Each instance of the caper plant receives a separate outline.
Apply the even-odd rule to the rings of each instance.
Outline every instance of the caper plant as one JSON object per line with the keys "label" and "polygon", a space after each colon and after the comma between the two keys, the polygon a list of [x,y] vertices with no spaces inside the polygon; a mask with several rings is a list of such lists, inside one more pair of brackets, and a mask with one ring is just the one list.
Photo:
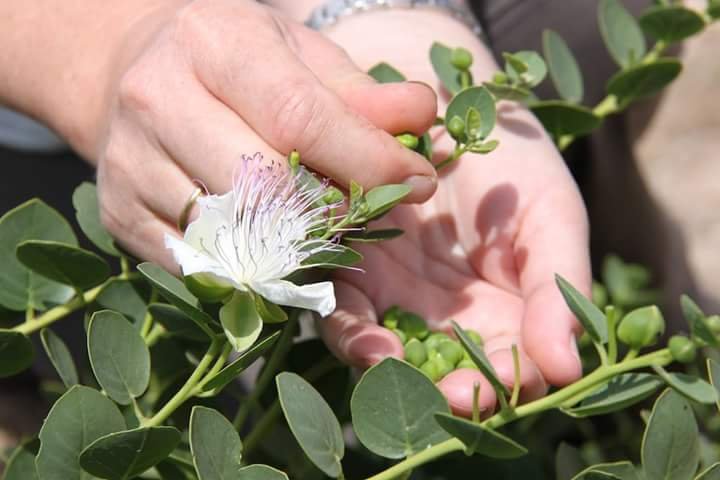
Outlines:
{"label": "caper plant", "polygon": [[[515,382],[505,386],[486,357],[481,336],[452,322],[452,332],[430,332],[422,316],[393,306],[383,315],[383,325],[397,334],[405,347],[405,359],[387,358],[366,371],[359,380],[316,339],[296,339],[307,315],[326,315],[334,309],[334,293],[324,274],[332,268],[352,268],[363,259],[351,244],[391,239],[403,233],[397,229],[374,229],[372,221],[387,213],[410,192],[406,185],[385,185],[366,191],[354,182],[345,193],[303,168],[300,152],[290,152],[287,163],[268,166],[258,156],[242,157],[242,174],[231,192],[199,198],[200,216],[188,226],[183,239],[165,239],[182,270],[182,279],[151,263],[138,263],[116,245],[100,223],[95,185],[82,183],[72,196],[78,225],[100,254],[79,247],[75,232],[59,212],[35,198],[0,217],[0,377],[11,377],[33,366],[37,350],[30,338],[35,332],[58,377],[51,390],[59,392],[38,434],[14,450],[6,460],[4,480],[157,479],[195,480],[321,478],[388,480],[424,475],[421,467],[454,452],[507,460],[525,456],[527,448],[500,429],[552,410],[576,419],[618,412],[635,405],[664,388],[647,419],[638,465],[626,460],[596,464],[572,474],[574,479],[711,479],[720,477],[720,464],[701,457],[698,427],[691,406],[719,404],[720,365],[712,358],[720,344],[720,316],[706,315],[690,297],[680,299],[689,333],[673,335],[658,348],[666,325],[645,269],[610,256],[590,300],[558,275],[557,286],[584,330],[584,376],[577,381],[529,403],[520,404],[520,363],[514,346]],[[435,126],[445,128],[456,144],[447,157],[433,164],[440,170],[470,152],[488,154],[499,146],[491,137],[498,101],[523,102],[536,114],[561,150],[599,126],[603,118],[662,88],[680,74],[680,61],[661,56],[669,45],[697,33],[720,16],[720,2],[712,0],[702,13],[668,1],[658,1],[636,21],[617,0],[599,1],[599,22],[606,45],[621,69],[607,84],[608,97],[592,108],[582,106],[582,75],[567,44],[553,31],[543,33],[544,55],[528,51],[504,53],[504,70],[477,86],[470,70],[473,59],[468,50],[433,44],[429,59],[452,100]],[[498,410],[480,415],[478,384],[473,385],[475,404],[471,418],[456,417],[435,384],[455,368],[476,368],[486,377],[498,400]],[[77,358],[53,328],[55,322],[84,315],[88,362],[74,363]],[[397,136],[398,141],[434,161],[430,134]],[[561,100],[540,100],[531,92],[549,73]],[[380,82],[404,80],[402,73],[382,62],[369,72]],[[251,388],[243,389],[237,377],[261,358],[265,358]],[[705,354],[707,381],[701,378],[696,362]],[[648,51],[643,31],[657,40]],[[688,365],[688,374],[667,367]],[[341,426],[352,425],[352,441]]]}

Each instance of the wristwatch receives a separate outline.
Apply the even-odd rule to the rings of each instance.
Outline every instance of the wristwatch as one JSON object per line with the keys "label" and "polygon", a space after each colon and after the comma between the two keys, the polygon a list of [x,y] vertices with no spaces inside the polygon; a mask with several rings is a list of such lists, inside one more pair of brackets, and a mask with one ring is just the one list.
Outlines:
{"label": "wristwatch", "polygon": [[304,24],[315,30],[321,30],[336,23],[343,17],[374,10],[404,8],[408,9],[417,8],[425,8],[442,10],[468,27],[479,37],[483,38],[483,30],[473,13],[467,6],[464,0],[333,0],[329,0],[314,9]]}

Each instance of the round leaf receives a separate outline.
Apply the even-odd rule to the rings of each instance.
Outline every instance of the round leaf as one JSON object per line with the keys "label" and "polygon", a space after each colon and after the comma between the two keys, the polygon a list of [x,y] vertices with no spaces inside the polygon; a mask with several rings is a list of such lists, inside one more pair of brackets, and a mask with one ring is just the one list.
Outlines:
{"label": "round leaf", "polygon": [[608,463],[592,465],[575,476],[572,480],[601,480],[606,479],[629,480],[638,480],[634,465],[626,460],[621,462]]}
{"label": "round leaf", "polygon": [[445,88],[449,93],[454,95],[462,90],[459,72],[451,63],[452,50],[448,47],[436,42],[432,44],[430,51],[430,58],[432,66],[436,74]]}
{"label": "round leaf", "polygon": [[69,388],[79,383],[78,375],[74,361],[68,348],[61,338],[56,335],[52,330],[46,328],[41,331],[40,335],[43,346],[49,358],[59,375],[65,386]]}
{"label": "round leaf", "polygon": [[530,94],[530,91],[521,87],[488,82],[484,82],[483,86],[489,90],[497,100],[522,101],[528,98]]}
{"label": "round leaf", "polygon": [[682,373],[669,373],[658,367],[655,370],[663,379],[671,387],[677,392],[696,402],[704,404],[715,404],[718,400],[718,396],[714,387],[706,381],[694,376]]}
{"label": "round leaf", "polygon": [[84,470],[100,478],[110,480],[127,480],[133,478],[159,463],[170,455],[181,440],[181,432],[172,427],[158,426],[111,433],[96,440],[83,450],[79,459],[80,464]]}
{"label": "round leaf", "polygon": [[408,364],[393,358],[388,358],[366,371],[354,390],[351,400],[351,410],[354,430],[361,443],[375,454],[388,458],[402,458],[448,439],[449,435],[441,429],[431,414],[436,413],[450,413],[449,407],[445,398],[429,378],[421,372]]}
{"label": "round leaf", "polygon": [[30,367],[34,360],[34,349],[31,342],[26,336],[21,333],[10,330],[0,329],[0,378],[12,376]]}
{"label": "round leaf", "polygon": [[351,248],[344,245],[339,244],[334,246],[332,250],[324,250],[308,257],[303,261],[303,265],[307,266],[311,265],[315,267],[324,268],[347,267],[362,261],[363,257],[360,253]]}
{"label": "round leaf", "polygon": [[368,71],[368,74],[379,83],[385,83],[404,82],[406,79],[403,74],[393,67],[385,62],[381,62],[373,67]]}
{"label": "round leaf", "polygon": [[647,479],[659,479],[688,480],[692,479],[698,467],[700,456],[699,434],[697,424],[691,407],[683,397],[672,390],[666,390],[657,400],[649,419],[644,435],[642,446],[642,464]]}
{"label": "round leaf", "polygon": [[584,135],[590,133],[600,125],[601,119],[590,110],[585,107],[561,101],[555,101],[554,100],[531,103],[530,108],[543,125],[546,130],[556,139],[566,135]]}
{"label": "round leaf", "polygon": [[634,100],[654,94],[670,83],[678,76],[682,69],[682,64],[676,59],[663,58],[650,63],[638,65],[618,73],[611,77],[607,85],[608,93],[617,96],[619,105],[624,106]]}
{"label": "round leaf", "polygon": [[286,372],[277,375],[276,380],[280,403],[286,419],[293,434],[308,458],[322,471],[327,475],[337,479],[342,473],[341,461],[345,452],[344,442],[340,425],[334,413],[322,396],[305,380],[297,374]]}
{"label": "round leaf", "polygon": [[[515,60],[515,62],[508,61],[506,65],[506,71],[511,80],[519,80],[531,88],[541,83],[547,74],[547,67],[542,57],[533,51],[521,51],[505,56],[506,60]],[[526,66],[526,71],[519,71],[513,66],[520,62]]]}
{"label": "round leaf", "polygon": [[716,392],[717,398],[718,396],[718,401],[716,401],[716,405],[720,411],[720,363],[708,357],[707,362],[708,375],[711,383]]}
{"label": "round leaf", "polygon": [[239,473],[239,479],[244,480],[287,480],[288,478],[284,472],[265,465],[249,465],[249,466],[242,468]]}
{"label": "round leaf", "polygon": [[696,303],[691,298],[686,295],[681,295],[681,307],[684,317],[690,328],[691,335],[701,340],[714,347],[720,347],[720,343],[706,322],[706,317],[704,313]]}
{"label": "round leaf", "polygon": [[29,307],[39,310],[43,310],[50,306],[65,303],[74,293],[72,288],[46,278],[30,271],[17,259],[15,252],[18,245],[27,240],[50,240],[77,246],[77,240],[68,223],[59,213],[38,199],[33,199],[8,212],[0,218],[0,291],[0,304],[12,310],[24,311]]}
{"label": "round leaf", "polygon": [[39,446],[39,441],[36,439],[32,441],[18,446],[13,452],[7,462],[4,475],[2,480],[39,480],[35,464],[35,459]]}
{"label": "round leaf", "polygon": [[598,15],[599,25],[603,39],[612,57],[621,67],[626,68],[639,61],[646,54],[646,43],[642,32],[636,20],[625,8],[619,0],[601,0],[598,6]]}
{"label": "round leaf", "polygon": [[716,463],[711,466],[698,475],[695,480],[720,480],[720,463]]}
{"label": "round leaf", "polygon": [[241,478],[238,474],[241,466],[242,452],[242,444],[239,436],[232,423],[216,410],[200,406],[195,406],[192,411],[190,421],[190,446],[194,465],[200,480],[235,480]]}
{"label": "round leaf", "polygon": [[604,414],[623,409],[643,400],[654,393],[663,383],[661,379],[654,375],[643,373],[626,373],[614,378],[607,384],[603,386],[582,401],[580,405],[574,408],[563,410],[568,414],[575,417],[583,417]]}
{"label": "round leaf", "polygon": [[368,212],[365,218],[372,219],[378,217],[388,211],[396,205],[411,192],[412,188],[407,185],[401,184],[390,184],[379,186],[371,189],[364,195],[368,206]]}
{"label": "round leaf", "polygon": [[89,182],[84,182],[75,189],[72,198],[72,202],[76,212],[76,218],[80,227],[83,232],[99,249],[108,254],[114,256],[120,256],[120,253],[115,246],[112,236],[106,231],[101,222],[100,217],[96,185]]}
{"label": "round leaf", "polygon": [[495,101],[492,95],[484,86],[476,86],[464,90],[460,93],[453,97],[447,108],[445,117],[446,123],[456,116],[462,119],[466,119],[468,111],[471,107],[477,110],[480,115],[480,126],[478,130],[478,138],[483,139],[487,137],[495,125],[496,117]]}
{"label": "round leaf", "polygon": [[104,286],[101,292],[95,300],[98,305],[105,309],[113,310],[121,313],[126,316],[137,329],[140,329],[143,324],[147,310],[147,304],[130,281],[117,279],[113,279]]}
{"label": "round leaf", "polygon": [[551,79],[557,91],[562,98],[570,102],[579,103],[583,97],[583,78],[574,55],[562,37],[552,30],[545,30],[543,33],[543,49]]}
{"label": "round leaf", "polygon": [[476,453],[494,458],[505,459],[517,458],[527,454],[527,449],[511,439],[501,434],[478,423],[444,413],[436,413],[435,418],[439,425],[449,433],[460,440],[466,447],[468,454]]}
{"label": "round leaf", "polygon": [[655,38],[670,43],[679,41],[689,37],[703,30],[705,26],[705,21],[702,15],[695,11],[679,5],[658,6],[649,7],[639,19],[640,24],[644,31]]}
{"label": "round leaf", "polygon": [[99,438],[109,434],[126,428],[122,415],[112,401],[97,391],[87,387],[77,385],[68,390],[54,405],[44,423],[39,435],[41,446],[36,459],[38,477],[44,480],[90,480],[95,478],[80,468],[79,457],[83,449]]}
{"label": "round leaf", "polygon": [[225,334],[235,351],[241,352],[246,350],[251,347],[258,338],[262,330],[263,324],[262,320],[256,308],[255,301],[251,293],[246,292],[236,291],[230,301],[222,306],[219,313],[220,321],[224,329]]}
{"label": "round leaf", "polygon": [[38,240],[27,240],[18,246],[16,252],[17,258],[28,268],[49,279],[84,290],[100,284],[110,276],[110,267],[104,259],[94,253],[75,246],[52,241]]}
{"label": "round leaf", "polygon": [[119,313],[107,310],[103,310],[93,314],[89,324],[88,335],[88,350],[92,369],[98,382],[109,396],[118,403],[124,405],[130,404],[132,399],[141,396],[147,388],[150,377],[150,356],[148,348],[137,330]]}
{"label": "round leaf", "polygon": [[502,382],[482,349],[458,324],[453,321],[452,324],[453,330],[459,341],[474,363],[490,383],[498,397],[509,395],[508,389]]}

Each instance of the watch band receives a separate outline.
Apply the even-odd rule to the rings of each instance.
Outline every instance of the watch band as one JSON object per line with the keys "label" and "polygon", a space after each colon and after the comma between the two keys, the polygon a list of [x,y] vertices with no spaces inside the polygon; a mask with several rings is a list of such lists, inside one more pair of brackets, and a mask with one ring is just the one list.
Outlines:
{"label": "watch band", "polygon": [[374,10],[402,8],[432,8],[442,10],[471,29],[477,35],[483,39],[483,29],[463,0],[342,0],[329,0],[314,9],[304,24],[315,30],[321,30],[336,23],[343,17]]}

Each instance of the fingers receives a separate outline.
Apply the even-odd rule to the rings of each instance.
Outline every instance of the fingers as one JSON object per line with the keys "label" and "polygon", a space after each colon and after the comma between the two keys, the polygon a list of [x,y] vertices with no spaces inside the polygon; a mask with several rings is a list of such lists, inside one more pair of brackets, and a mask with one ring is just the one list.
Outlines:
{"label": "fingers", "polygon": [[581,365],[575,341],[580,326],[566,305],[560,292],[555,283],[555,273],[562,275],[584,294],[589,295],[591,284],[591,274],[588,250],[588,229],[586,217],[579,194],[570,186],[564,188],[550,189],[548,194],[537,201],[527,213],[516,241],[515,249],[519,264],[521,291],[527,303],[523,321],[523,338],[525,350],[534,361],[547,381],[554,385],[565,385],[577,379],[581,374]]}
{"label": "fingers", "polygon": [[340,359],[349,364],[363,369],[367,368],[389,356],[403,358],[404,354],[403,347],[398,337],[390,331],[378,325],[374,308],[367,297],[360,290],[342,281],[335,281],[335,287],[337,307],[334,313],[327,318],[318,321],[318,325],[321,336],[330,350]]}
{"label": "fingers", "polygon": [[[196,50],[193,60],[198,78],[212,93],[242,118],[274,149],[284,154],[294,149],[299,150],[308,166],[347,187],[352,179],[368,188],[387,183],[405,183],[413,187],[409,200],[425,200],[436,188],[435,170],[422,156],[403,147],[389,134],[374,126],[370,122],[347,107],[337,95],[323,85],[313,73],[289,48],[279,33],[263,32],[255,37],[235,39],[239,43],[249,44],[252,39],[255,49],[223,49],[230,54],[220,59]],[[222,31],[236,31],[241,36],[243,28],[232,27]]]}

